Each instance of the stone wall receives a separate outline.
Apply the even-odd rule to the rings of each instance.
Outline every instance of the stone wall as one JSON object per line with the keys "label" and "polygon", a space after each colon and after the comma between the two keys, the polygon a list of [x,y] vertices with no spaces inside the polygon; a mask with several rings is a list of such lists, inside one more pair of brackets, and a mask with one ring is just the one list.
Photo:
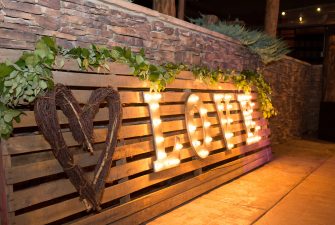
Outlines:
{"label": "stone wall", "polygon": [[[117,45],[131,47],[135,52],[144,47],[149,60],[159,63],[170,61],[191,64],[204,64],[213,67],[233,68],[239,71],[243,69],[255,69],[262,66],[257,56],[252,54],[235,40],[220,34],[137,5],[120,0],[1,0],[0,5],[1,9],[0,16],[0,48],[23,49],[21,50],[33,49],[36,41],[41,35],[55,35],[59,44],[65,47],[79,46],[86,46],[92,43],[112,46]],[[288,57],[266,68],[266,78],[272,85],[274,89],[274,102],[279,110],[279,115],[270,121],[273,133],[273,141],[277,142],[285,140],[293,136],[300,136],[305,133],[316,132],[318,125],[317,120],[319,107],[321,70],[303,62]]]}

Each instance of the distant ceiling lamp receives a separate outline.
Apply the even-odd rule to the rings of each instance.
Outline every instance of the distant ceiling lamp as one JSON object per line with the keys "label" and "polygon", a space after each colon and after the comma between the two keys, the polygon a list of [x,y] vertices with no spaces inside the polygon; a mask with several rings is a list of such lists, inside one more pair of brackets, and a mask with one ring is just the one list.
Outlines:
{"label": "distant ceiling lamp", "polygon": [[316,10],[317,12],[321,12],[321,8],[319,6]]}
{"label": "distant ceiling lamp", "polygon": [[285,16],[286,14],[285,10],[284,12],[283,10],[281,13],[282,16]]}
{"label": "distant ceiling lamp", "polygon": [[299,22],[302,23],[303,21],[303,17],[301,15],[299,18]]}

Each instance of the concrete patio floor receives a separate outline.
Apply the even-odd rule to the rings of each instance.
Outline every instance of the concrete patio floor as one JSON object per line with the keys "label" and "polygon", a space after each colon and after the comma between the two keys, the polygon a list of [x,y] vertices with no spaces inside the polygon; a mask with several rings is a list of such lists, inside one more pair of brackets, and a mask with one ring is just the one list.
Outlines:
{"label": "concrete patio floor", "polygon": [[318,141],[298,140],[293,140],[273,147],[273,160],[269,163],[241,177],[219,187],[147,223],[147,225],[212,225],[235,224],[242,225],[246,224],[269,225],[324,225],[335,224],[335,144]]}

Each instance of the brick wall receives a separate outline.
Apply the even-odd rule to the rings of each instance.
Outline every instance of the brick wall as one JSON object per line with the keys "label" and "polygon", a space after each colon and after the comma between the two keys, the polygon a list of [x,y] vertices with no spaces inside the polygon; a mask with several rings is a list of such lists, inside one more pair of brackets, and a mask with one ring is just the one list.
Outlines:
{"label": "brick wall", "polygon": [[[36,41],[41,35],[55,35],[59,44],[65,47],[79,46],[86,46],[92,43],[112,46],[116,45],[123,46],[130,46],[135,52],[144,47],[147,55],[152,61],[159,63],[168,61],[192,64],[204,64],[214,67],[233,68],[237,70],[258,68],[262,66],[257,56],[251,53],[236,41],[230,38],[183,21],[164,15],[152,10],[121,0],[0,0],[0,48],[7,48],[25,50],[33,49]],[[279,116],[271,120],[273,135],[273,141],[277,142],[307,133],[316,132],[318,125],[318,116],[320,93],[320,85],[321,69],[313,67],[306,63],[287,57],[281,61],[268,66],[265,71],[266,77],[273,87],[274,91],[274,102],[279,110]]]}

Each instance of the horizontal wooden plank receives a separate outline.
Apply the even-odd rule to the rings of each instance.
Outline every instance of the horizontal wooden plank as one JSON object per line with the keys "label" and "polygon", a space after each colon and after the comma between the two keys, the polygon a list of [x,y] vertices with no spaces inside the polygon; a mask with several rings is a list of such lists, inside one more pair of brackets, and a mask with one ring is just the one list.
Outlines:
{"label": "horizontal wooden plank", "polygon": [[[27,165],[12,167],[5,170],[6,172],[7,184],[13,184],[25,181],[59,173],[63,172],[63,170],[56,159],[52,159],[39,162],[27,164]],[[148,152],[153,151],[152,141],[146,141],[130,144],[127,146],[118,146],[113,157],[114,161],[122,158],[131,157],[138,154],[142,154]],[[78,154],[74,156],[75,162],[77,162],[79,166],[85,167],[95,165],[100,154],[101,149],[103,146],[96,152],[93,156],[89,153]],[[174,145],[175,136],[170,136],[165,138],[165,147],[170,147]],[[177,136],[180,138],[180,143],[184,144],[189,142],[186,132]],[[232,132],[239,131],[243,129],[243,124],[239,123],[232,126]],[[260,120],[255,123],[261,126],[267,126],[266,120]],[[211,132],[211,135],[215,136],[219,133],[220,134],[219,128],[217,128]],[[114,177],[114,179],[119,179],[123,177]],[[202,137],[200,134],[198,138]],[[115,174],[111,172],[110,174]]]}
{"label": "horizontal wooden plank", "polygon": [[[123,119],[138,119],[142,118],[149,117],[149,113],[148,106],[129,106],[127,107],[123,107],[122,116]],[[160,105],[160,116],[172,116],[177,115],[184,114],[185,110],[185,104],[175,104],[171,105]],[[23,111],[25,115],[22,116],[20,123],[14,122],[13,126],[15,128],[28,127],[32,127],[37,126],[35,119],[34,111]],[[104,107],[99,110],[94,119],[95,122],[108,121],[109,119],[109,111],[107,107]],[[65,116],[61,110],[57,110],[58,119],[60,124],[67,124],[69,119]],[[215,105],[210,103],[203,105],[207,108],[208,112],[215,112]],[[233,108],[230,110],[240,110],[238,103],[232,103]],[[256,104],[254,109],[258,109],[258,104]]]}
{"label": "horizontal wooden plank", "polygon": [[[186,190],[190,190],[193,188],[206,183],[214,179],[222,179],[219,177],[223,176],[227,179],[221,181],[223,183],[230,180],[236,176],[239,176],[242,171],[241,168],[248,168],[252,169],[252,166],[245,166],[252,163],[256,164],[256,160],[259,163],[263,163],[266,158],[263,152],[269,152],[271,149],[265,149],[257,153],[246,157],[242,159],[238,159],[232,162],[230,162],[220,167],[213,171],[209,171],[205,173],[195,177],[171,186],[155,192],[125,204],[109,209],[103,211],[98,214],[88,216],[75,222],[76,225],[89,225],[93,223],[97,225],[111,223],[120,219],[125,218],[133,214],[156,204],[164,202],[164,200],[167,200],[182,193]],[[236,174],[237,170],[240,173]],[[246,173],[249,171],[243,171]]]}
{"label": "horizontal wooden plank", "polygon": [[[47,143],[42,135],[32,135],[28,136],[18,136],[10,138],[6,141],[8,148],[9,154],[18,154],[43,150],[50,149],[50,145]],[[119,134],[119,138],[128,138],[142,136],[151,134],[151,128],[150,124],[137,124],[135,125],[122,125]],[[186,129],[184,120],[177,120],[175,121],[163,122],[163,131],[168,132]],[[95,143],[99,143],[105,140],[107,130],[103,128],[99,128],[94,130]],[[68,146],[77,146],[78,144],[73,138],[71,132],[64,132],[63,136]],[[234,121],[238,121],[242,118],[240,114],[232,114],[231,117]],[[262,117],[261,113],[257,112],[253,112],[252,116],[256,120]]]}
{"label": "horizontal wooden plank", "polygon": [[[41,209],[30,212],[17,216],[15,219],[16,224],[32,224],[36,225],[40,224],[49,223],[85,210],[85,207],[78,200],[78,198],[58,203],[54,205],[45,207]],[[213,172],[206,173],[184,182],[186,182],[198,180],[198,182],[205,182],[207,183],[206,179],[201,179],[206,177],[207,173],[212,179],[216,178],[215,174],[222,175],[220,172],[220,168],[213,173]],[[243,165],[242,169],[239,174],[240,175],[247,171],[247,167]],[[107,188],[104,192],[108,192],[111,188]],[[140,211],[141,207],[137,208],[133,208]],[[107,199],[102,199],[104,203]],[[267,161],[266,159],[262,164]],[[231,180],[234,177],[230,177]],[[165,190],[170,190],[168,189],[162,189]],[[243,160],[242,158],[238,160]],[[174,186],[177,187],[179,186]]]}
{"label": "horizontal wooden plank", "polygon": [[[113,190],[107,198],[105,194],[104,197],[110,200],[118,198],[159,182],[163,181],[172,177],[218,162],[238,155],[248,151],[253,150],[254,145],[246,146],[242,149],[248,149],[241,152],[240,148],[232,149],[228,154],[224,152],[209,156],[206,159],[193,161],[181,164],[177,167],[168,170],[168,172],[164,171],[157,173],[145,175],[128,181],[111,187]],[[32,205],[55,198],[75,192],[75,189],[67,179],[62,179],[26,189],[14,193],[11,211],[13,211]],[[189,150],[182,155],[182,157],[189,157],[194,155],[193,151]],[[217,144],[213,150],[222,148],[222,144]],[[146,164],[150,170],[152,168],[152,164]],[[131,167],[131,164],[126,164],[126,167]],[[266,143],[269,144],[265,139],[262,144]],[[35,195],[32,193],[39,193],[39,195]],[[112,167],[111,171],[116,172]],[[267,135],[266,130],[263,135]],[[109,178],[114,179],[114,176]]]}
{"label": "horizontal wooden plank", "polygon": [[[203,183],[202,184],[191,189],[189,189],[177,195],[171,197],[157,204],[148,207],[131,215],[126,216],[121,219],[109,224],[118,225],[125,225],[140,224],[147,221],[152,218],[172,209],[177,206],[182,204],[210,190],[228,181],[244,174],[262,165],[268,161],[267,154],[268,148],[262,152],[256,155],[251,155],[257,157],[251,157],[251,162],[244,163],[243,159],[241,163],[243,166],[229,173],[211,180]],[[101,223],[93,223],[97,225],[101,224],[105,224],[105,222]]]}

